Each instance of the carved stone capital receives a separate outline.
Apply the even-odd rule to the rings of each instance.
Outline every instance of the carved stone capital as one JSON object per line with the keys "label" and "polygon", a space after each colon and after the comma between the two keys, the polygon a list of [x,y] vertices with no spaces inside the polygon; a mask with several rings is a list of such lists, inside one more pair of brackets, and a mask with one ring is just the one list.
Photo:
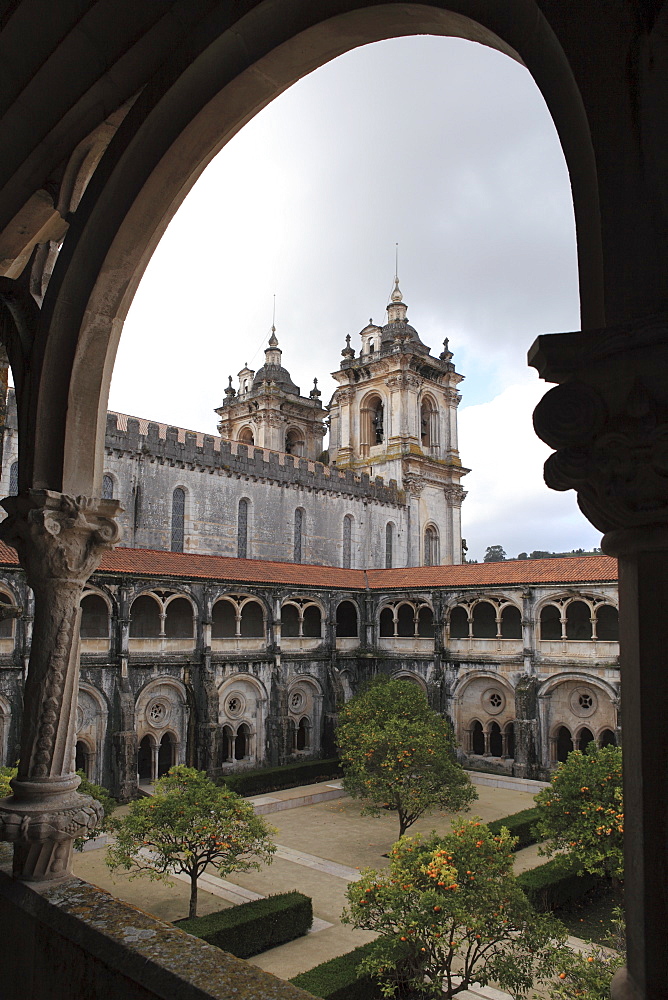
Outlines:
{"label": "carved stone capital", "polygon": [[645,528],[668,524],[668,391],[663,377],[668,363],[668,322],[663,318],[654,318],[625,327],[580,334],[562,334],[539,338],[530,353],[530,361],[548,381],[560,382],[544,396],[534,412],[534,426],[539,437],[556,451],[545,463],[545,482],[555,490],[576,489],[581,510],[598,529],[605,532],[622,529]]}
{"label": "carved stone capital", "polygon": [[452,485],[444,488],[444,492],[446,500],[452,507],[460,507],[468,492],[458,485]]}
{"label": "carved stone capital", "polygon": [[409,475],[405,475],[403,478],[403,488],[409,492],[413,497],[419,497],[424,489],[425,483],[423,476]]}

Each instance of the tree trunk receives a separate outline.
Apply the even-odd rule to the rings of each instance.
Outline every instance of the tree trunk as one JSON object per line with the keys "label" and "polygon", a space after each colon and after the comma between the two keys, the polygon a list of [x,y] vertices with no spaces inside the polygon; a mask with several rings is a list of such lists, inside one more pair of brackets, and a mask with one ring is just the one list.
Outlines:
{"label": "tree trunk", "polygon": [[197,888],[198,876],[196,871],[190,872],[191,887],[190,892],[189,915],[189,919],[197,918]]}

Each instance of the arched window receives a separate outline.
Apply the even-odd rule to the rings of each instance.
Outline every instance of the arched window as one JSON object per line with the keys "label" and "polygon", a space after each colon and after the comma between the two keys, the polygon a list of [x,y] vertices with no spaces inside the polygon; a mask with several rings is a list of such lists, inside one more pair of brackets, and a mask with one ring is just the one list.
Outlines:
{"label": "arched window", "polygon": [[467,610],[462,606],[455,606],[450,613],[450,638],[455,639],[468,638],[469,634],[469,624]]}
{"label": "arched window", "polygon": [[130,626],[130,638],[155,638],[160,636],[160,609],[156,600],[148,595],[141,595],[133,602],[130,612],[131,619]]}
{"label": "arched window", "polygon": [[617,609],[611,605],[602,605],[597,609],[596,618],[596,624],[597,638],[602,641],[608,641],[619,642],[619,621]]}
{"label": "arched window", "polygon": [[18,495],[18,461],[12,463],[10,467],[9,484],[9,496],[14,496]]}
{"label": "arched window", "polygon": [[570,731],[567,727],[561,726],[558,731],[556,738],[556,757],[558,762],[565,762],[569,753],[573,751],[573,744]]}
{"label": "arched window", "polygon": [[176,552],[183,552],[184,548],[185,495],[184,488],[178,487],[173,491],[172,500],[171,541],[171,551]]}
{"label": "arched window", "polygon": [[304,637],[316,638],[320,638],[322,629],[320,609],[314,605],[309,605],[304,609],[303,616],[303,629],[302,633]]}
{"label": "arched window", "polygon": [[400,637],[413,637],[415,634],[415,612],[413,606],[405,603],[398,606],[397,619],[397,635]]}
{"label": "arched window", "polygon": [[193,638],[194,624],[193,609],[191,603],[185,598],[179,597],[172,600],[167,604],[165,622],[165,635],[169,638]]}
{"label": "arched window", "polygon": [[428,398],[422,401],[420,412],[420,433],[422,448],[428,448],[438,444],[438,427],[437,420],[438,414],[431,400]]}
{"label": "arched window", "polygon": [[304,455],[305,442],[303,433],[300,430],[292,428],[287,432],[285,440],[285,452],[290,455],[301,457]]}
{"label": "arched window", "polygon": [[215,603],[212,610],[212,638],[230,638],[236,636],[236,608],[230,601],[223,599]]}
{"label": "arched window", "polygon": [[374,404],[371,415],[372,423],[372,428],[371,443],[376,445],[384,442],[384,408],[381,400],[377,399]]}
{"label": "arched window", "polygon": [[137,756],[137,767],[138,777],[140,781],[150,781],[152,777],[152,744],[149,736],[144,736],[139,744]]}
{"label": "arched window", "polygon": [[482,756],[485,752],[485,742],[483,728],[482,724],[478,720],[474,720],[471,727],[471,732],[470,736],[471,740],[471,753]]}
{"label": "arched window", "polygon": [[352,525],[353,519],[351,515],[345,515],[343,522],[343,559],[342,564],[343,568],[351,568],[352,537]]}
{"label": "arched window", "polygon": [[522,639],[522,623],[521,614],[518,608],[514,606],[508,605],[503,608],[501,615],[501,636],[505,639]]}
{"label": "arched window", "polygon": [[384,408],[382,398],[376,394],[364,400],[360,413],[361,444],[368,453],[368,448],[383,443],[385,436]]}
{"label": "arched window", "polygon": [[175,742],[173,736],[169,733],[165,733],[160,742],[158,754],[158,778],[166,774],[175,763]]}
{"label": "arched window", "polygon": [[590,743],[594,742],[594,736],[590,729],[586,727],[583,727],[578,734],[577,743],[577,749],[585,754]]}
{"label": "arched window", "polygon": [[236,760],[241,760],[250,756],[250,729],[246,723],[242,723],[239,727],[235,739],[235,750],[234,755]]}
{"label": "arched window", "polygon": [[241,610],[240,631],[241,637],[247,637],[260,638],[264,636],[264,619],[262,607],[257,601],[247,601],[243,606]]}
{"label": "arched window", "polygon": [[428,526],[425,531],[424,538],[424,565],[429,566],[436,566],[440,564],[439,539],[437,529],[433,526]]}
{"label": "arched window", "polygon": [[[13,638],[15,618],[6,618],[4,619],[0,619],[0,638]],[[12,606],[13,604],[12,600],[6,595],[0,592],[0,603]]]}
{"label": "arched window", "polygon": [[602,748],[609,745],[616,746],[617,742],[615,734],[612,730],[608,729],[604,729],[601,733],[599,737],[599,744]]}
{"label": "arched window", "polygon": [[296,749],[299,751],[308,749],[310,745],[310,729],[309,720],[305,717],[300,719],[296,735]]}
{"label": "arched window", "polygon": [[108,500],[113,499],[114,485],[111,475],[105,474],[102,480],[102,499],[106,499]]}
{"label": "arched window", "polygon": [[109,609],[104,599],[100,595],[90,594],[82,598],[81,605],[82,613],[80,631],[81,638],[109,638]]}
{"label": "arched window", "polygon": [[560,640],[562,637],[562,628],[560,611],[557,606],[549,604],[542,608],[540,618],[540,637],[542,641],[555,640]]}
{"label": "arched window", "polygon": [[380,637],[394,637],[394,623],[393,610],[389,606],[382,609],[380,616]]}
{"label": "arched window", "polygon": [[90,750],[86,743],[82,741],[77,741],[75,748],[75,771],[83,771],[87,778],[90,778],[89,770],[90,764]]}
{"label": "arched window", "polygon": [[281,634],[283,638],[299,637],[299,614],[297,608],[291,604],[285,604],[281,610]]}
{"label": "arched window", "polygon": [[231,727],[225,725],[222,730],[221,755],[221,763],[226,763],[232,760],[233,742],[233,736]]}
{"label": "arched window", "polygon": [[498,757],[503,757],[503,743],[501,730],[499,724],[496,722],[492,722],[489,731],[489,746],[491,756]]}
{"label": "arched window", "polygon": [[496,611],[495,607],[490,603],[486,601],[481,601],[474,606],[473,613],[473,638],[495,638],[497,634]]}
{"label": "arched window", "polygon": [[136,532],[141,527],[142,514],[142,488],[140,484],[136,484],[134,491],[134,528]]}
{"label": "arched window", "polygon": [[238,438],[239,442],[247,446],[254,446],[254,436],[252,430],[248,427],[244,427],[239,433]]}
{"label": "arched window", "polygon": [[341,601],[337,607],[336,612],[336,638],[353,637],[358,637],[358,622],[357,609],[354,603],[350,601]]}
{"label": "arched window", "polygon": [[591,611],[588,605],[581,601],[573,601],[568,604],[566,611],[566,636],[567,640],[575,640],[577,641],[588,640],[592,639],[592,634]]}
{"label": "arched window", "polygon": [[434,638],[434,618],[432,609],[427,606],[422,606],[418,612],[418,635],[423,638]]}
{"label": "arched window", "polygon": [[302,508],[296,508],[294,516],[294,536],[293,559],[295,563],[302,563],[303,523],[303,518],[304,512]]}
{"label": "arched window", "polygon": [[392,568],[393,564],[394,531],[394,525],[392,522],[388,522],[386,526],[385,539],[385,568],[388,569]]}
{"label": "arched window", "polygon": [[237,557],[243,559],[248,558],[248,513],[249,501],[243,497],[239,502],[238,509],[237,542]]}

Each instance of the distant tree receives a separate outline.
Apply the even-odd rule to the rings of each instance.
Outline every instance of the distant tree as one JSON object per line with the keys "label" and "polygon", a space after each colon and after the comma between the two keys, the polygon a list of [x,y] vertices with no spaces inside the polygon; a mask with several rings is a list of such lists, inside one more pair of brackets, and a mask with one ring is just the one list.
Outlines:
{"label": "distant tree", "polygon": [[451,833],[443,838],[433,834],[427,839],[404,837],[391,848],[389,870],[364,870],[359,880],[348,885],[349,910],[344,911],[343,921],[378,934],[361,968],[378,980],[386,996],[450,998],[468,989],[473,981],[512,990],[514,995],[526,993],[536,982],[552,976],[559,969],[567,930],[550,915],[536,914],[514,877],[512,847],[515,842],[506,829],[494,836],[482,822],[474,820],[455,822]]}
{"label": "distant tree", "polygon": [[504,561],[506,558],[506,553],[501,545],[494,545],[487,548],[483,561],[487,563],[492,562]]}
{"label": "distant tree", "polygon": [[518,560],[524,560],[528,559],[528,555],[527,552],[522,552],[517,555]]}
{"label": "distant tree", "polygon": [[382,807],[398,813],[400,836],[424,813],[434,808],[453,810],[467,808],[477,794],[466,773],[456,759],[454,737],[449,723],[428,706],[425,696],[415,684],[402,680],[380,678],[348,702],[340,711],[337,738],[344,773],[343,784],[348,794],[363,800],[362,814],[379,815]]}
{"label": "distant tree", "polygon": [[545,550],[535,550],[530,553],[529,558],[534,559],[543,558],[547,558],[553,556],[553,553]]}
{"label": "distant tree", "polygon": [[190,877],[189,918],[197,916],[197,881],[209,864],[215,867],[220,875],[260,868],[260,862],[269,863],[276,848],[269,838],[272,829],[255,812],[251,804],[225,787],[216,786],[204,773],[184,766],[176,766],[156,782],[154,795],[136,800],[131,804],[129,813],[121,819],[110,821],[116,841],[107,851],[107,864],[111,870],[124,869],[131,872],[131,879],[146,873],[151,880],[159,879],[169,882],[169,875],[183,873]]}
{"label": "distant tree", "polygon": [[539,849],[542,854],[563,856],[576,862],[581,870],[617,879],[623,878],[623,837],[622,752],[620,747],[612,746],[599,747],[592,742],[585,753],[578,751],[571,752],[552,777],[550,786],[534,797],[540,814],[536,826],[537,834],[547,842]]}

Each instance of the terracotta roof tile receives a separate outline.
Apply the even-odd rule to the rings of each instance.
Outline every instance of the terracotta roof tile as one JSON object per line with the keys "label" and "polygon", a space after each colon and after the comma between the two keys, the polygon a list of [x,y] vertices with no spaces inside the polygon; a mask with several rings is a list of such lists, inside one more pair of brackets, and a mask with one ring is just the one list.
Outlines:
{"label": "terracotta roof tile", "polygon": [[[105,554],[99,571],[145,576],[282,584],[316,587],[332,587],[349,590],[402,589],[429,587],[465,588],[469,587],[608,582],[617,581],[617,560],[604,555],[520,560],[506,560],[502,562],[383,570],[353,570],[327,566],[239,559],[226,557],[119,547]],[[18,559],[14,549],[0,541],[0,565],[18,565]]]}

